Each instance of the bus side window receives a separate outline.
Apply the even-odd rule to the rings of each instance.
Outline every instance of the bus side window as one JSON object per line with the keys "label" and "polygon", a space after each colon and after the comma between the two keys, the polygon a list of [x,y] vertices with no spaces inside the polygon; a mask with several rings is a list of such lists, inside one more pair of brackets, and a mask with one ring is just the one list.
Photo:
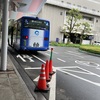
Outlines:
{"label": "bus side window", "polygon": [[20,38],[21,27],[21,23],[19,22],[18,21],[17,28],[17,38]]}

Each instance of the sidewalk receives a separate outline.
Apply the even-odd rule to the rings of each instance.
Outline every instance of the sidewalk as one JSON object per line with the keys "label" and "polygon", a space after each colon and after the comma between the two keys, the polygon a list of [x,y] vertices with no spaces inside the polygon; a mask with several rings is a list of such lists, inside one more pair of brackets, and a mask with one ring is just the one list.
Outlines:
{"label": "sidewalk", "polygon": [[[14,65],[11,60],[8,54],[7,63],[7,70],[6,72],[0,71],[0,100],[35,100],[28,89],[26,85],[20,76]],[[0,51],[0,65],[1,63],[1,50]],[[1,48],[1,45],[0,47]]]}

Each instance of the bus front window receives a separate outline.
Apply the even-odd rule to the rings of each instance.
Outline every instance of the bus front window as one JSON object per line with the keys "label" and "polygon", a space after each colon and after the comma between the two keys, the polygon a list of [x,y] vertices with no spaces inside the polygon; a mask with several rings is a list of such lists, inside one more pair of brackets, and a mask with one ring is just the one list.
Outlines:
{"label": "bus front window", "polygon": [[48,30],[49,28],[49,22],[41,20],[28,19],[25,19],[24,24],[25,29],[26,28],[39,29],[44,30]]}

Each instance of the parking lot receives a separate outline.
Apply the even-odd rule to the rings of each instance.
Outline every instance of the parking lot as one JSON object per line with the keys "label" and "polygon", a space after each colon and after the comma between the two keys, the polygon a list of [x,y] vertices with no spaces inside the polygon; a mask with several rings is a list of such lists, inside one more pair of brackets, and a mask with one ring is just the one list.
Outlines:
{"label": "parking lot", "polygon": [[50,91],[46,93],[42,93],[40,92],[38,93],[34,92],[34,90],[37,84],[39,74],[40,74],[41,65],[47,61],[45,60],[49,60],[50,58],[50,50],[49,50],[45,52],[29,53],[28,54],[24,53],[20,54],[12,50],[10,50],[13,62],[15,63],[15,65],[23,79],[34,97],[38,100],[42,97],[42,99],[40,100],[68,100],[66,99],[71,100],[99,100],[100,82],[100,66],[99,57],[91,55],[85,53],[79,52],[78,48],[60,47],[53,47],[53,53],[52,57],[53,65],[53,69],[55,72],[55,73],[52,77],[51,81],[48,83],[50,87]]}

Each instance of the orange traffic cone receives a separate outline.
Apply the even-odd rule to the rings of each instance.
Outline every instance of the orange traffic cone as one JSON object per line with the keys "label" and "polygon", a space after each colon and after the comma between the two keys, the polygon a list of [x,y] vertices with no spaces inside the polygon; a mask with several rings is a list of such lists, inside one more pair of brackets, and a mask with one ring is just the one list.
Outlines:
{"label": "orange traffic cone", "polygon": [[51,76],[53,72],[52,65],[52,60],[50,60],[49,63],[49,73]]}
{"label": "orange traffic cone", "polygon": [[42,64],[41,72],[40,75],[37,86],[35,90],[37,92],[41,91],[39,92],[45,92],[49,91],[49,87],[47,86],[46,81],[45,68],[44,64]]}
{"label": "orange traffic cone", "polygon": [[45,69],[46,77],[46,81],[49,82],[50,81],[49,72],[49,64],[48,60],[46,60]]}

